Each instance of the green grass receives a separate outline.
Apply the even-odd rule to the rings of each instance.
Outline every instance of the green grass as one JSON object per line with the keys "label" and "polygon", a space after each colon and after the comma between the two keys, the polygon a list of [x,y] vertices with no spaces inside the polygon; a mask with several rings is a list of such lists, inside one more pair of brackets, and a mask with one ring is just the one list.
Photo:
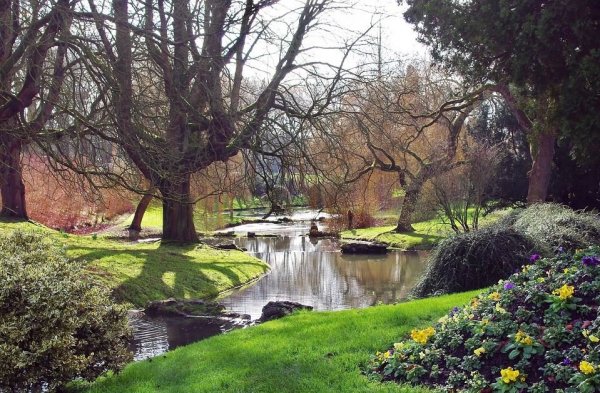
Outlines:
{"label": "green grass", "polygon": [[[216,212],[206,212],[197,205],[194,214],[194,222],[196,230],[200,232],[208,232],[222,228],[226,225],[233,222],[239,222],[242,218],[240,215],[241,211],[235,207],[241,205],[234,205],[235,210],[232,214],[215,211]],[[146,211],[142,221],[142,229],[147,231],[158,232],[162,231],[162,206],[159,201],[153,201]],[[117,225],[124,227],[129,226],[133,218],[133,213],[122,219]]]}
{"label": "green grass", "polygon": [[302,312],[283,319],[270,322],[251,328],[235,331],[180,348],[156,358],[131,364],[119,375],[100,378],[93,385],[81,388],[87,393],[126,393],[243,392],[424,392],[428,390],[372,381],[361,374],[359,366],[366,363],[371,355],[380,350],[386,349],[393,343],[404,338],[412,328],[434,321],[454,306],[464,304],[478,292],[470,292],[391,305],[379,306],[362,309],[333,312]]}
{"label": "green grass", "polygon": [[[453,232],[449,224],[445,223],[439,216],[430,220],[413,223],[414,232],[406,233],[394,233],[395,225],[383,226],[343,231],[341,234],[342,239],[375,241],[385,243],[393,247],[405,250],[425,249],[429,249]],[[494,222],[506,214],[509,210],[500,210],[479,218],[479,225],[484,226]]]}
{"label": "green grass", "polygon": [[68,235],[35,224],[19,222],[0,222],[0,233],[17,229],[44,231],[65,246],[68,255],[75,260],[86,264],[86,270],[113,290],[113,294],[118,301],[142,307],[150,300],[164,299],[169,297],[186,298],[204,298],[213,297],[223,291],[243,284],[265,273],[269,267],[264,262],[239,251],[223,251],[199,245],[180,246],[158,242],[133,244],[100,237]]}

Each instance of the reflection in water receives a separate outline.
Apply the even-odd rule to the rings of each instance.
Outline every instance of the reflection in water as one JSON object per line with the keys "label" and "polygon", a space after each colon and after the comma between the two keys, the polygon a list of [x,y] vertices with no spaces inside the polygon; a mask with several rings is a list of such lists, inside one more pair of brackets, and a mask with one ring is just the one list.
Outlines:
{"label": "reflection in water", "polygon": [[129,346],[134,355],[134,360],[141,360],[159,355],[171,349],[207,338],[232,329],[236,326],[235,321],[227,322],[216,322],[212,320],[197,318],[150,318],[134,311],[129,314],[129,320],[133,333],[133,338]]}
{"label": "reflection in water", "polygon": [[337,241],[329,239],[321,239],[315,242],[298,233],[276,238],[236,239],[239,246],[248,248],[248,252],[270,264],[272,271],[253,286],[233,293],[219,301],[232,311],[249,314],[254,318],[260,317],[262,306],[272,300],[290,300],[313,306],[317,310],[333,310],[364,307],[380,303],[391,303],[404,299],[425,268],[425,254],[421,252],[391,252],[386,255],[341,255]]}
{"label": "reflection in water", "polygon": [[[219,301],[232,311],[242,314],[250,314],[253,319],[259,319],[263,305],[272,300],[290,300],[313,306],[317,310],[333,310],[364,307],[380,303],[391,303],[404,299],[424,271],[426,256],[424,252],[391,252],[386,255],[342,255],[339,251],[339,241],[330,239],[310,239],[303,235],[309,231],[309,222],[299,220],[316,219],[316,211],[305,210],[295,212],[292,218],[297,221],[285,225],[268,223],[243,225],[230,229],[238,233],[254,232],[258,234],[276,234],[280,237],[235,238],[236,245],[247,248],[249,253],[269,263],[272,271],[262,278],[253,286],[233,292]],[[209,337],[238,326],[234,320],[230,323],[217,323],[197,318],[185,319],[178,318],[150,319],[133,313],[130,318],[134,334],[132,349],[137,360],[158,355],[176,347]],[[320,225],[319,230],[327,230]]]}

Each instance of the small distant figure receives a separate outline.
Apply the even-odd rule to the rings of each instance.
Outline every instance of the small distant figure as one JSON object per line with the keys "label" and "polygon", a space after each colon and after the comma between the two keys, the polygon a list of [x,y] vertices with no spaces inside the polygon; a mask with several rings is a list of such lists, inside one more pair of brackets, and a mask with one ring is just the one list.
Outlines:
{"label": "small distant figure", "polygon": [[347,213],[348,223],[348,229],[353,229],[353,221],[354,215],[352,211],[350,210],[349,209]]}
{"label": "small distant figure", "polygon": [[320,234],[319,233],[318,227],[315,221],[311,221],[310,229],[309,234],[310,237],[316,237]]}

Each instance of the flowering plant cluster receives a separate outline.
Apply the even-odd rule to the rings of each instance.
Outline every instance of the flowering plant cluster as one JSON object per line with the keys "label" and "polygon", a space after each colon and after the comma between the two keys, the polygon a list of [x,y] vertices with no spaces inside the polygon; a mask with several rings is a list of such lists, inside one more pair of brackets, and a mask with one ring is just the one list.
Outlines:
{"label": "flowering plant cluster", "polygon": [[600,392],[600,315],[598,311],[600,303],[600,247],[591,247],[572,254],[560,251],[553,258],[542,258],[535,254],[522,269],[475,298],[465,307],[453,309],[433,326],[411,332],[410,338],[394,343],[393,347],[372,357],[368,372],[379,379],[419,385],[427,385],[448,391],[491,392]]}

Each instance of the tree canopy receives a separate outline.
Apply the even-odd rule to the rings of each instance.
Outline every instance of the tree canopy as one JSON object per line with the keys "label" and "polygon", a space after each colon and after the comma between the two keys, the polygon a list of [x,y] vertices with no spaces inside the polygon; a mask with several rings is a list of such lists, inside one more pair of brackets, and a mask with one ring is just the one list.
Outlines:
{"label": "tree canopy", "polygon": [[[538,136],[544,134],[570,138],[573,143],[573,153],[582,158],[591,158],[600,141],[597,130],[600,125],[600,98],[598,94],[600,63],[600,10],[595,0],[577,1],[576,5],[566,0],[487,1],[483,0],[407,0],[406,20],[414,26],[419,35],[419,40],[429,46],[434,60],[462,75],[468,84],[478,85],[490,82],[509,86],[521,109],[533,122],[530,136],[535,150],[539,147],[535,142],[545,143]],[[547,148],[547,156],[553,156],[553,149]],[[547,144],[555,144],[551,139]]]}

